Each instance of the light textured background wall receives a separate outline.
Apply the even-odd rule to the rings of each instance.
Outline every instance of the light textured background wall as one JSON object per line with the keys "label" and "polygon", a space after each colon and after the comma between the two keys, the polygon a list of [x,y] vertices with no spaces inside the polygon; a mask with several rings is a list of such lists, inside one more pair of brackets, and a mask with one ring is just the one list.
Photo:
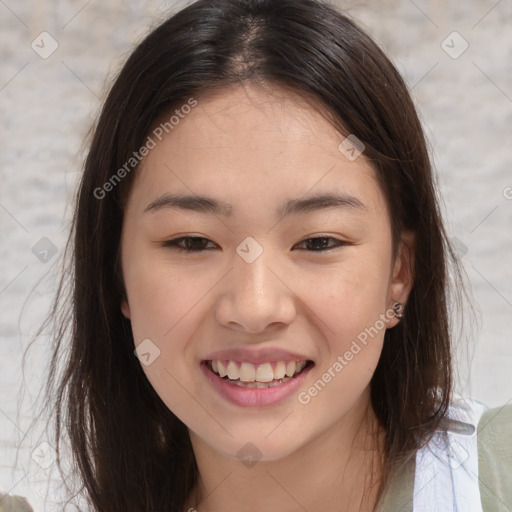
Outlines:
{"label": "light textured background wall", "polygon": [[[56,264],[63,250],[71,209],[69,205],[79,174],[85,133],[97,113],[110,81],[136,42],[168,12],[187,2],[92,1],[0,0],[0,227],[1,231],[0,268],[0,491],[26,495],[37,510],[51,510],[52,490],[45,506],[46,482],[57,476],[51,447],[38,444],[45,439],[26,433],[48,355],[47,338],[39,337],[27,360],[24,401],[20,393],[22,381],[21,355],[49,305],[56,279]],[[375,37],[403,74],[411,88],[430,141],[450,236],[455,237],[471,284],[480,324],[478,330],[467,328],[459,349],[460,391],[495,407],[512,400],[511,370],[512,254],[512,0],[477,0],[461,2],[386,0],[364,3],[338,2]],[[45,31],[52,35],[59,47],[47,58],[42,58],[31,46],[41,54],[51,51],[51,40],[38,35]]]}

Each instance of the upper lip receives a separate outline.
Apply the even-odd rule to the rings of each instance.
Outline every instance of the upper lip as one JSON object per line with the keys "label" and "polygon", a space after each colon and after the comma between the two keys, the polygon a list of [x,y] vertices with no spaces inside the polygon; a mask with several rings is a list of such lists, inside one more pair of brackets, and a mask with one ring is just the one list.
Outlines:
{"label": "upper lip", "polygon": [[251,349],[243,348],[234,348],[232,349],[227,349],[214,352],[208,355],[204,360],[228,360],[252,363],[253,364],[261,364],[274,361],[283,361],[287,362],[292,361],[307,361],[311,359],[303,355],[278,348]]}

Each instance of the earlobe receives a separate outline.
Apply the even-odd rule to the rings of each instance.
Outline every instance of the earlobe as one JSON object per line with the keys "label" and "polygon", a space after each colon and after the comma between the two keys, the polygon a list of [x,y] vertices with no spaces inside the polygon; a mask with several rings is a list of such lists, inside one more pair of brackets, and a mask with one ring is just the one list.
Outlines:
{"label": "earlobe", "polygon": [[121,304],[121,310],[123,314],[127,319],[131,319],[131,313],[129,305],[127,300],[125,299],[124,298]]}

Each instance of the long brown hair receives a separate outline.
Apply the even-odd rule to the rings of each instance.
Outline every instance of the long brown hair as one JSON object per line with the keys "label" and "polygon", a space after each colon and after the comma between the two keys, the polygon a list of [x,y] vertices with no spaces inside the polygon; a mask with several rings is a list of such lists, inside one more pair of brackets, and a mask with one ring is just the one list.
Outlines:
{"label": "long brown hair", "polygon": [[198,475],[187,428],[164,404],[146,378],[134,353],[131,325],[119,309],[124,293],[119,257],[124,198],[131,187],[136,168],[128,172],[105,193],[97,193],[145,142],[152,123],[163,113],[215,89],[250,81],[285,86],[322,105],[341,132],[355,134],[365,145],[365,156],[372,162],[389,207],[395,255],[401,232],[406,229],[415,232],[414,284],[400,324],[386,332],[381,358],[371,381],[371,403],[387,434],[386,459],[387,475],[429,439],[446,412],[451,397],[452,379],[447,267],[450,259],[458,267],[441,219],[432,170],[421,124],[403,79],[376,43],[349,18],[322,0],[198,0],[162,23],[134,50],[112,86],[95,127],[78,193],[67,252],[70,258],[52,309],[54,344],[47,388],[48,399],[54,410],[56,444],[69,439],[75,469],[92,508],[99,512],[181,511]]}

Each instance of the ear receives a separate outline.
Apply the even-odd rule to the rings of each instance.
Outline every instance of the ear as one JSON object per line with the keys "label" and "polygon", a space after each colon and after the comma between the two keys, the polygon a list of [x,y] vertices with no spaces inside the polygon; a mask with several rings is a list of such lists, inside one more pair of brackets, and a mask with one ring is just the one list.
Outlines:
{"label": "ear", "polygon": [[126,298],[123,300],[121,304],[121,310],[126,319],[131,319],[131,312],[130,307]]}
{"label": "ear", "polygon": [[[405,306],[414,282],[415,235],[412,231],[404,231],[401,235],[399,246],[395,260],[393,264],[393,269],[389,285],[388,291],[387,310],[392,309],[394,303],[399,302]],[[393,316],[388,322],[387,328],[393,327],[399,323],[399,319]]]}

